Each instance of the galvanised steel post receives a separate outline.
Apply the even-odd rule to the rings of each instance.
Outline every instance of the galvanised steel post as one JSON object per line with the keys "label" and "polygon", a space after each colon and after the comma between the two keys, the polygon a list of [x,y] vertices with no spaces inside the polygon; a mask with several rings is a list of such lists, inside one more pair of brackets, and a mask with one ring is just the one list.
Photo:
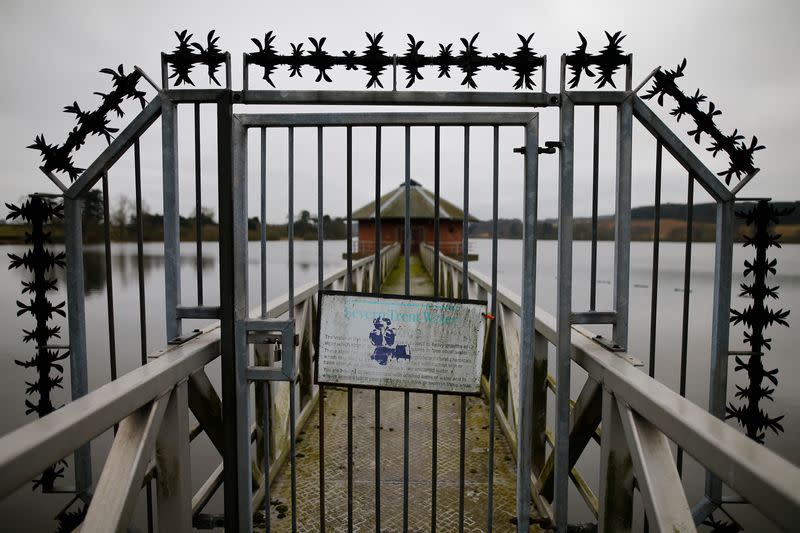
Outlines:
{"label": "galvanised steel post", "polygon": [[[709,393],[709,412],[721,419],[725,419],[727,390],[729,337],[729,322],[731,302],[732,268],[733,240],[732,236],[734,217],[734,199],[724,202],[718,200],[716,210],[716,223],[713,304],[711,358]],[[719,478],[707,471],[706,482],[706,497],[714,503],[722,502],[722,484]]]}
{"label": "galvanised steel post", "polygon": [[[225,531],[252,531],[249,429],[247,387],[240,357],[247,357],[246,345],[242,348],[244,333],[240,329],[247,312],[246,272],[247,265],[246,202],[246,185],[245,168],[235,164],[234,149],[244,150],[246,146],[246,134],[243,128],[237,128],[238,135],[234,136],[234,125],[231,90],[222,91],[217,100],[219,232],[220,268],[220,334],[222,390],[224,445],[224,499]],[[241,217],[245,218],[244,235],[239,235]],[[243,430],[248,433],[243,443],[240,434]]]}
{"label": "galvanised steel post", "polygon": [[177,307],[180,303],[180,238],[178,142],[177,104],[165,96],[161,96],[162,100],[162,153],[163,175],[163,195],[164,215],[163,219],[164,235],[166,331],[168,341],[181,336],[181,321],[177,316]]}
{"label": "galvanised steel post", "polygon": [[[555,447],[554,478],[555,482],[554,501],[555,524],[558,533],[566,533],[568,521],[569,446],[571,339],[571,308],[572,298],[573,236],[574,164],[573,160],[574,148],[574,104],[562,86],[560,113],[560,137],[561,145],[559,161],[558,256],[557,262],[558,278],[556,322],[558,339],[556,353],[556,379],[557,383],[556,396]],[[564,72],[565,59],[562,55],[562,72]]]}
{"label": "galvanised steel post", "polygon": [[[84,286],[83,246],[82,235],[82,199],[64,196],[64,216],[67,294],[68,324],[70,355],[71,400],[74,401],[88,393],[87,347],[86,342]],[[87,443],[74,452],[74,472],[76,493],[80,494],[90,489],[92,484],[92,475],[90,445]]]}
{"label": "galvanised steel post", "polygon": [[616,315],[612,336],[614,345],[627,350],[628,334],[631,224],[631,186],[633,114],[631,92],[630,95],[618,106],[617,117],[616,182],[615,239],[614,271],[615,275],[614,294],[614,308]]}
{"label": "galvanised steel post", "polygon": [[522,305],[519,383],[519,407],[517,437],[517,497],[516,506],[518,531],[528,531],[531,487],[530,479],[533,439],[534,416],[533,411],[533,374],[535,351],[537,346],[534,340],[535,332],[536,235],[535,230],[537,215],[538,187],[538,114],[526,125],[524,162],[525,168],[524,189]]}

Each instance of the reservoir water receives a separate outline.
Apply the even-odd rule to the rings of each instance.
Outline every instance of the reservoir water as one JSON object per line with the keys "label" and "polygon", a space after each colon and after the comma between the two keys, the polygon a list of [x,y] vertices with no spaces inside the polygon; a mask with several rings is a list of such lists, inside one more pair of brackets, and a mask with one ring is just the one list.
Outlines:
{"label": "reservoir water", "polygon": [[[780,286],[780,299],[769,305],[792,310],[788,319],[793,328],[775,326],[768,330],[773,349],[764,360],[766,369],[779,368],[775,399],[761,404],[771,416],[785,415],[782,434],[767,433],[766,445],[795,464],[800,464],[800,428],[794,419],[800,406],[800,391],[795,382],[800,376],[800,361],[795,350],[800,344],[800,325],[794,324],[800,302],[800,245],[786,245],[767,254],[778,259],[777,276],[769,282]],[[20,282],[29,278],[29,272],[0,269],[0,401],[3,407],[0,417],[0,434],[4,434],[34,419],[25,415],[25,381],[34,380],[34,372],[13,363],[15,359],[30,359],[33,347],[22,342],[22,328],[31,328],[30,316],[17,317],[15,300],[23,300]],[[693,246],[688,348],[687,397],[703,407],[707,407],[714,250],[713,243],[698,243]],[[679,380],[684,254],[683,243],[662,243],[659,278],[656,378],[677,391]],[[112,249],[118,373],[123,374],[139,366],[139,315],[136,243],[114,243]],[[103,246],[87,246],[85,256],[89,383],[92,390],[109,381],[108,333]],[[636,242],[631,245],[630,308],[630,353],[647,364],[649,340],[652,244]],[[0,503],[0,515],[9,531],[55,531],[52,518],[68,500],[68,496],[31,493],[30,483]],[[144,263],[148,350],[153,351],[165,345],[163,244],[145,243]],[[537,253],[537,304],[551,314],[555,311],[556,283],[556,241],[541,241]],[[521,240],[498,241],[498,278],[501,285],[518,294],[521,286]],[[590,242],[574,243],[573,310],[578,311],[589,309]],[[268,300],[285,294],[288,286],[287,242],[268,242]],[[597,309],[611,309],[613,287],[613,244],[602,242],[598,246]],[[193,483],[195,490],[219,463],[219,457],[202,434],[192,445]],[[317,242],[295,242],[295,279],[298,286],[317,279]],[[217,305],[219,267],[217,243],[205,242],[202,269],[206,305]],[[182,305],[196,305],[196,263],[194,243],[182,244]],[[259,304],[259,243],[249,243],[250,308]],[[344,266],[345,241],[325,241],[323,270],[330,273]],[[752,258],[752,250],[735,245],[733,307],[744,308],[748,302],[737,295],[745,259]],[[491,275],[491,240],[474,239],[469,248],[480,257],[469,269]],[[690,503],[698,499],[702,491],[702,475],[699,467],[689,458],[684,468]],[[592,486],[597,488],[597,447],[592,444],[578,465]],[[95,475],[100,471],[111,436],[110,431],[96,440],[93,456]],[[736,372],[731,358],[729,376],[729,400],[733,399],[736,384],[746,385],[745,373]],[[576,523],[592,519],[575,493],[570,508]],[[748,349],[742,343],[742,327],[732,327],[730,345],[733,350]],[[586,375],[574,364],[572,387],[574,398]],[[59,272],[59,291],[50,295],[53,301],[63,301],[65,288],[63,272]],[[25,246],[0,246],[1,254],[25,252]],[[219,362],[215,361],[207,371],[218,387]],[[761,523],[752,513],[736,513],[747,524]],[[67,393],[56,390],[54,404],[63,404]],[[221,513],[219,494],[208,510]],[[71,483],[71,468],[67,469],[66,485]],[[67,330],[64,319],[53,321]],[[188,320],[185,329],[199,326]],[[67,367],[64,383],[70,383]],[[136,522],[141,527],[141,512]]]}

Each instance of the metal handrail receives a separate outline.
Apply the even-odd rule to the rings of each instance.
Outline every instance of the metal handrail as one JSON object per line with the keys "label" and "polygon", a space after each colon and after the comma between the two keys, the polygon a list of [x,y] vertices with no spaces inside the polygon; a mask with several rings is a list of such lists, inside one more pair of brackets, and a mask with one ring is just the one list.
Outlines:
{"label": "metal handrail", "polygon": [[[143,406],[157,399],[219,356],[220,352],[220,336],[219,323],[205,327],[199,335],[180,345],[169,346],[150,355],[150,362],[72,402],[48,416],[31,422],[1,437],[0,446],[0,499],[5,497],[38,474],[48,466],[55,463],[124,419]],[[320,285],[315,281],[307,283],[297,290],[294,301],[296,307],[316,296]],[[288,295],[283,295],[268,303],[268,313],[272,318],[288,311]],[[335,287],[345,279],[348,270],[344,268],[324,278],[323,288]],[[352,262],[352,271],[357,272],[370,267],[375,258],[371,256]],[[382,255],[388,260],[399,257],[399,245],[395,244],[383,249]],[[261,310],[255,307],[250,313],[257,314]]]}
{"label": "metal handrail", "polygon": [[[613,352],[593,340],[594,334],[585,328],[573,325],[571,339],[573,361],[588,372],[589,378],[599,383],[622,404],[642,417],[716,475],[725,483],[781,527],[791,529],[800,517],[800,469],[775,453],[750,439],[689,400],[678,394],[629,363],[625,352]],[[535,329],[548,343],[555,344],[557,340],[556,318],[537,306]],[[498,305],[519,316],[521,311],[520,297],[508,289],[498,288]],[[467,278],[479,290],[489,292],[492,282],[482,274],[470,271]],[[433,248],[423,244],[420,251],[426,268],[432,268]],[[440,254],[440,263],[457,272],[461,272],[461,263]],[[515,438],[516,429],[512,426],[510,430]],[[509,420],[515,419],[501,412]]]}

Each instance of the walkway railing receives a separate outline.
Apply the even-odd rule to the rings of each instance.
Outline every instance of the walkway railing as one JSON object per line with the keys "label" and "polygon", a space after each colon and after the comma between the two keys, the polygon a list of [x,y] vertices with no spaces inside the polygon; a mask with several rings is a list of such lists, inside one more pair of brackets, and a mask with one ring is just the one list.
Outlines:
{"label": "walkway railing", "polygon": [[[125,531],[131,521],[142,486],[155,477],[157,483],[157,521],[160,531],[189,531],[193,527],[213,527],[219,522],[218,517],[200,515],[222,482],[222,463],[195,493],[191,493],[190,441],[204,431],[221,455],[223,443],[221,402],[204,368],[220,355],[220,325],[211,325],[202,330],[199,335],[179,345],[169,346],[150,355],[148,364],[136,369],[68,404],[53,414],[32,422],[0,438],[0,498],[4,498],[47,468],[116,425],[115,437],[107,456],[81,531]],[[296,382],[301,401],[295,428],[301,428],[316,402],[317,392],[311,372],[314,350],[312,341],[319,283],[315,281],[298,288],[294,297],[297,339],[295,351],[300,371]],[[287,384],[279,384],[286,388],[271,390],[271,479],[289,454],[289,418],[285,416],[289,390]],[[355,290],[368,289],[375,274],[383,279],[399,257],[399,245],[392,245],[383,249],[378,270],[373,256],[353,262],[351,271]],[[346,268],[323,279],[323,289],[343,289],[348,275]],[[263,454],[258,459],[253,480],[261,487],[254,496],[254,507],[258,508],[265,495],[262,479]],[[288,312],[288,298],[280,297],[268,303],[268,317],[279,317]],[[251,433],[254,438],[263,439],[263,417],[258,412]],[[271,356],[277,345],[257,345],[256,357]],[[190,428],[189,410],[199,422]]]}
{"label": "walkway railing", "polygon": [[[571,336],[572,360],[589,374],[571,410],[569,448],[570,478],[599,523],[601,531],[630,531],[632,518],[634,478],[651,526],[656,531],[695,531],[694,519],[671,450],[671,442],[682,448],[776,525],[790,531],[800,518],[800,469],[647,375],[632,364],[635,360],[625,352],[613,352],[594,340],[595,335],[583,327],[573,327]],[[532,455],[531,486],[538,512],[552,518],[553,468],[554,456],[552,431],[546,424],[548,408],[547,389],[555,391],[557,384],[547,372],[548,348],[558,342],[555,318],[540,308],[536,308],[535,347],[533,358],[533,434],[518,444],[520,353],[521,310],[520,297],[505,289],[497,289],[498,358],[496,415],[516,457],[522,449]],[[592,439],[600,444],[600,487],[593,490],[574,467]],[[461,295],[462,264],[440,254],[438,271],[443,298]],[[466,280],[469,298],[487,298],[491,293],[491,280],[479,273],[469,272]],[[432,246],[422,245],[420,254],[428,271],[433,273],[434,253]],[[484,382],[488,390],[488,375],[485,371]]]}

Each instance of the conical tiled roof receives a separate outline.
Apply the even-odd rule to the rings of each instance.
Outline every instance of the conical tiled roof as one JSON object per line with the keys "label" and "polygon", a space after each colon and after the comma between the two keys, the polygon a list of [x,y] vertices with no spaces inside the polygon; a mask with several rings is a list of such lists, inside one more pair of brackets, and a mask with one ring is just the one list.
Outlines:
{"label": "conical tiled roof", "polygon": [[[410,217],[416,219],[434,219],[435,198],[433,193],[415,181],[410,180],[410,200],[411,204]],[[380,200],[380,209],[381,219],[403,219],[405,215],[405,183],[402,183],[399,187],[382,196]],[[439,203],[439,220],[464,220],[463,210],[440,196]],[[352,220],[370,220],[375,218],[375,202],[373,201],[354,211],[352,215]],[[470,215],[469,221],[478,221],[476,217]]]}

